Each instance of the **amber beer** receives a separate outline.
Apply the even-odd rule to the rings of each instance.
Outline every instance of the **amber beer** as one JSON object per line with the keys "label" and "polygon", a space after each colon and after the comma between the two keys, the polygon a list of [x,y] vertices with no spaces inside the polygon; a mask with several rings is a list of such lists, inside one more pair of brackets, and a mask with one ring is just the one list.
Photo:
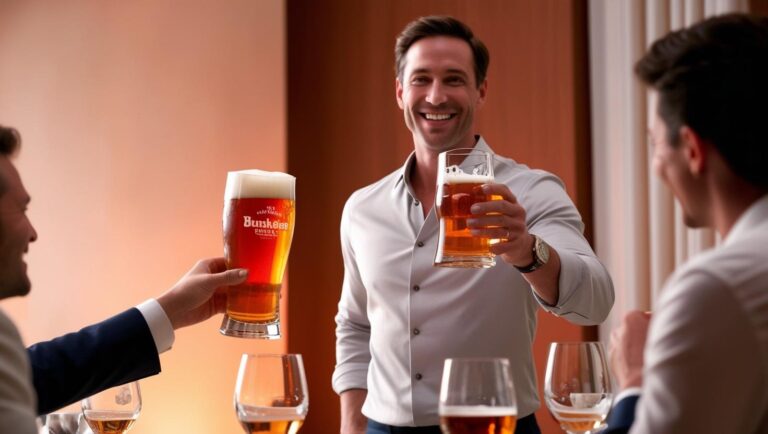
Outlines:
{"label": "amber beer", "polygon": [[246,268],[250,272],[245,283],[228,288],[226,314],[220,331],[225,335],[274,339],[280,337],[279,326],[279,311],[280,291],[293,235],[295,219],[295,178],[288,174],[255,170],[228,172],[224,204],[223,225],[224,253],[228,268]]}
{"label": "amber beer", "polygon": [[569,432],[590,432],[601,428],[605,425],[605,421],[607,414],[598,410],[592,409],[573,409],[566,411],[552,411],[553,415],[563,429]]}
{"label": "amber beer", "polygon": [[240,422],[246,433],[251,434],[296,434],[303,424],[303,418],[299,419],[282,419],[278,420],[278,418],[273,419],[262,417],[257,420],[241,420]]}
{"label": "amber beer", "polygon": [[136,420],[136,415],[131,412],[99,412],[85,411],[84,417],[89,427],[93,430],[94,434],[121,434],[129,430]]}
{"label": "amber beer", "polygon": [[442,192],[436,205],[441,227],[444,232],[442,252],[444,256],[473,256],[484,257],[490,255],[490,239],[486,238],[473,236],[467,226],[467,219],[472,217],[471,206],[476,203],[494,200],[491,196],[484,194],[481,186],[491,181],[486,177],[477,177],[470,175],[464,175],[445,179],[446,183],[442,185]]}
{"label": "amber beer", "polygon": [[439,157],[436,201],[435,205],[440,227],[437,250],[434,263],[437,266],[486,268],[495,265],[494,255],[490,252],[490,246],[495,240],[483,237],[473,236],[467,224],[467,219],[472,217],[471,208],[473,204],[497,199],[497,197],[484,194],[481,186],[494,181],[491,154],[482,151],[458,149],[441,153]]}
{"label": "amber beer", "polygon": [[517,415],[516,407],[465,406],[452,406],[441,408],[440,424],[443,434],[513,434],[515,430]]}

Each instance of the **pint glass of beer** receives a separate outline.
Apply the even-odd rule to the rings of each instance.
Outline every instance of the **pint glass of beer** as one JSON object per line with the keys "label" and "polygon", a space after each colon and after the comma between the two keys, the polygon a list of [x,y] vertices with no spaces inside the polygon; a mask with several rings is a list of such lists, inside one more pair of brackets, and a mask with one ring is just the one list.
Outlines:
{"label": "pint glass of beer", "polygon": [[228,269],[247,268],[249,273],[246,282],[228,288],[226,313],[220,329],[222,334],[236,337],[276,339],[280,337],[279,303],[281,287],[292,239],[295,219],[295,177],[284,173],[253,170],[228,172],[225,193],[223,215],[223,230],[224,254]]}
{"label": "pint glass of beer", "polygon": [[494,181],[492,154],[488,152],[471,149],[453,149],[439,154],[438,165],[436,200],[435,206],[439,220],[439,232],[438,245],[434,262],[435,266],[451,267],[488,268],[495,265],[495,258],[490,249],[493,239],[473,236],[467,225],[467,219],[473,216],[469,208],[475,203],[497,199],[482,192],[482,185]]}
{"label": "pint glass of beer", "polygon": [[453,358],[445,361],[440,392],[439,408],[440,426],[443,434],[513,434],[516,426],[517,412],[515,393],[511,377],[509,360],[504,358],[485,358],[469,359]]}

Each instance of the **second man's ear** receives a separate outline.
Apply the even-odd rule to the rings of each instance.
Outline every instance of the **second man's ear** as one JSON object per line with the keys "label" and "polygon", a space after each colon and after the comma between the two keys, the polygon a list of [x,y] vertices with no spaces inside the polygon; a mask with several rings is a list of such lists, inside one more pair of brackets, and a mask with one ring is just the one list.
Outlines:
{"label": "second man's ear", "polygon": [[706,147],[704,142],[700,136],[692,129],[686,125],[683,125],[680,129],[679,134],[680,140],[680,144],[683,148],[690,172],[695,176],[699,175],[704,171],[706,164]]}

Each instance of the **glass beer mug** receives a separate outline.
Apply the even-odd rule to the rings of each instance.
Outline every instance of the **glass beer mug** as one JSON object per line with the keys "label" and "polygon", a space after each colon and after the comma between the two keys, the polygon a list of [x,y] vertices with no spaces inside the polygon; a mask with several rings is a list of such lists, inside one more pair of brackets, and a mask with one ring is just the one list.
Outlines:
{"label": "glass beer mug", "polygon": [[435,206],[439,222],[439,232],[438,245],[434,265],[444,267],[487,268],[495,266],[495,256],[490,250],[490,246],[496,241],[489,238],[473,236],[467,225],[467,219],[473,216],[469,210],[473,204],[497,199],[497,197],[485,194],[481,186],[494,181],[492,153],[480,150],[460,148],[440,153],[438,159],[437,189]]}
{"label": "glass beer mug", "polygon": [[246,282],[228,288],[226,312],[220,330],[223,335],[248,338],[276,339],[280,337],[280,325],[279,306],[282,282],[294,231],[295,217],[295,177],[284,173],[254,170],[228,172],[225,193],[223,215],[223,230],[224,254],[228,269],[245,268],[249,273]]}

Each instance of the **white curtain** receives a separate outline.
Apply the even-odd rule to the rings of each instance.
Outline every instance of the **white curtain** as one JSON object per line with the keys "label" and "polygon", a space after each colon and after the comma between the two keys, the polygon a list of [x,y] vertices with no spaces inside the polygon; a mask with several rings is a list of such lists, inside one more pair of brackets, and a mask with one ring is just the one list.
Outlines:
{"label": "white curtain", "polygon": [[618,325],[626,312],[633,309],[652,310],[660,290],[672,271],[691,256],[713,246],[717,241],[712,230],[688,230],[683,223],[680,209],[668,189],[652,173],[647,131],[649,105],[646,91],[633,74],[634,64],[654,41],[670,31],[684,27],[710,16],[748,9],[748,0],[589,0],[591,94],[592,114],[592,146],[595,249],[612,275],[616,292],[616,301],[610,316],[600,328],[601,341],[607,342],[611,330]]}

